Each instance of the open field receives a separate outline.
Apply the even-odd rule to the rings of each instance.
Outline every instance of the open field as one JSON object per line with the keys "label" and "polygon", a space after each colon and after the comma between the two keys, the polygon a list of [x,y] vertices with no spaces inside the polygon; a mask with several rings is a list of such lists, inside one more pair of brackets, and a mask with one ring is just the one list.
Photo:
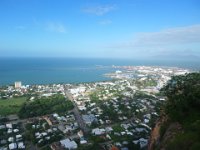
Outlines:
{"label": "open field", "polygon": [[5,99],[0,99],[0,115],[6,115],[18,113],[19,110],[21,106],[26,100],[26,99],[25,97],[21,97],[19,98],[14,98],[3,100]]}

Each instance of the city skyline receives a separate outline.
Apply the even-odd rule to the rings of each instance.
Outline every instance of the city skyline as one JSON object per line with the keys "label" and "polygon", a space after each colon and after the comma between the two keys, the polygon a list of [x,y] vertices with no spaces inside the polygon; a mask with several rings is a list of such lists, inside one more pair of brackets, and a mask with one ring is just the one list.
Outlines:
{"label": "city skyline", "polygon": [[2,0],[0,3],[0,16],[1,20],[0,29],[0,49],[1,57],[80,57],[103,58],[117,58],[152,59],[175,59],[198,60],[200,56],[199,48],[200,44],[200,2],[197,0],[178,0],[174,1],[170,0],[165,0],[161,1],[157,0],[153,1],[145,0],[134,0],[116,1],[112,0],[108,1],[104,0],[86,1],[74,1],[54,0],[48,1],[32,0],[28,1],[24,0]]}

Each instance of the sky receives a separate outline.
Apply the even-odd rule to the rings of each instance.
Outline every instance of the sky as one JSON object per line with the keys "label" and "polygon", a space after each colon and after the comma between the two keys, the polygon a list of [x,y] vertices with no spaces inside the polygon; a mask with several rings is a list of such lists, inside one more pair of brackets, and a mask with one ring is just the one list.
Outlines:
{"label": "sky", "polygon": [[200,60],[200,0],[0,0],[0,57],[56,57],[113,58],[148,59],[175,59]]}

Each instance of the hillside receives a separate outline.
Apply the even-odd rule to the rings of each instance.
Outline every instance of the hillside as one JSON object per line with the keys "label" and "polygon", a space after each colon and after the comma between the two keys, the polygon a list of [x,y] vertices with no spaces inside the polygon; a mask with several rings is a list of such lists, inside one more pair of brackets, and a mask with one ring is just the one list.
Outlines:
{"label": "hillside", "polygon": [[199,150],[200,148],[200,90],[200,73],[191,73],[183,76],[174,76],[168,83],[161,91],[167,98],[167,100],[163,107],[163,110],[161,116],[153,130],[152,130],[148,148],[150,150]]}

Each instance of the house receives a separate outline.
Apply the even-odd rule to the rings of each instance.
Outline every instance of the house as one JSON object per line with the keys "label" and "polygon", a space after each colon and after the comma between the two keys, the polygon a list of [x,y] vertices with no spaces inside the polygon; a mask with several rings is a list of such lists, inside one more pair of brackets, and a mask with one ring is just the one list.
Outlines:
{"label": "house", "polygon": [[148,142],[148,140],[143,138],[138,139],[140,140],[134,140],[133,142],[134,144],[138,144],[139,142],[140,148],[143,148],[147,146]]}
{"label": "house", "polygon": [[[59,127],[58,128],[61,132],[66,133],[65,129],[66,129],[64,125],[62,124],[57,126]],[[54,131],[54,128],[53,129]]]}
{"label": "house", "polygon": [[91,125],[92,122],[97,121],[97,117],[96,119],[95,115],[91,114],[89,115],[82,115],[82,117],[83,119],[86,124]]}
{"label": "house", "polygon": [[86,110],[86,107],[82,105],[80,105],[78,106],[79,110],[84,111],[82,110]]}
{"label": "house", "polygon": [[124,145],[128,145],[128,141],[123,141],[122,144]]}
{"label": "house", "polygon": [[53,132],[52,129],[48,129],[47,131],[48,133],[52,133]]}
{"label": "house", "polygon": [[96,129],[92,129],[92,134],[97,135],[101,135],[105,133],[105,129],[104,129],[94,128]]}
{"label": "house", "polygon": [[43,135],[38,132],[36,133],[35,134],[36,139],[40,139],[42,136]]}
{"label": "house", "polygon": [[115,145],[118,147],[122,147],[121,143],[120,142],[116,142]]}
{"label": "house", "polygon": [[129,131],[125,133],[128,135],[131,135],[132,137],[133,133]]}
{"label": "house", "polygon": [[8,140],[9,142],[13,142],[14,140],[14,138],[13,137],[9,137]]}
{"label": "house", "polygon": [[21,140],[22,139],[22,135],[18,134],[17,136],[16,134],[16,140]]}
{"label": "house", "polygon": [[56,118],[60,116],[56,113],[55,114],[54,112],[53,117],[57,117]]}
{"label": "house", "polygon": [[114,135],[119,136],[121,136],[121,134],[117,132],[114,132]]}
{"label": "house", "polygon": [[6,124],[6,128],[12,129],[12,124]]}
{"label": "house", "polygon": [[145,132],[146,131],[145,128],[135,128],[136,132]]}
{"label": "house", "polygon": [[73,126],[67,125],[65,127],[65,133],[69,132],[67,131],[72,131],[73,130],[72,127]]}
{"label": "house", "polygon": [[19,129],[14,129],[13,131],[16,133],[17,132],[19,132]]}
{"label": "house", "polygon": [[80,140],[80,144],[86,144],[88,142],[85,140]]}
{"label": "house", "polygon": [[113,130],[113,128],[111,127],[106,127],[105,129],[107,133],[110,132],[114,131]]}
{"label": "house", "polygon": [[135,143],[133,144],[138,144],[139,140],[135,140],[131,142]]}
{"label": "house", "polygon": [[12,133],[12,129],[8,129],[7,131],[8,135],[10,133]]}
{"label": "house", "polygon": [[148,142],[148,140],[143,138],[142,138],[139,139],[140,147],[141,148],[145,148],[143,147],[147,146]]}
{"label": "house", "polygon": [[70,150],[78,148],[77,147],[77,143],[75,141],[71,141],[67,138],[68,139],[61,140],[60,142],[63,147],[64,145],[64,147],[69,149]]}
{"label": "house", "polygon": [[53,131],[57,131],[58,129],[54,127],[53,130]]}
{"label": "house", "polygon": [[106,139],[107,137],[110,141],[111,139],[111,138],[109,134],[106,134]]}
{"label": "house", "polygon": [[127,133],[123,131],[122,130],[121,135],[125,135]]}
{"label": "house", "polygon": [[23,142],[19,142],[18,145],[18,149],[25,149],[25,146]]}
{"label": "house", "polygon": [[103,126],[104,122],[102,119],[101,119],[99,119],[100,124],[102,124]]}
{"label": "house", "polygon": [[43,139],[41,139],[37,142],[39,143],[43,142]]}
{"label": "house", "polygon": [[10,145],[9,143],[9,148],[10,150],[17,149],[17,144],[15,143],[11,143]]}
{"label": "house", "polygon": [[50,136],[45,137],[46,140],[50,140],[51,139]]}
{"label": "house", "polygon": [[146,124],[149,123],[149,119],[144,119],[144,121],[142,121]]}
{"label": "house", "polygon": [[43,135],[41,136],[47,136],[47,133],[45,132],[40,133]]}

